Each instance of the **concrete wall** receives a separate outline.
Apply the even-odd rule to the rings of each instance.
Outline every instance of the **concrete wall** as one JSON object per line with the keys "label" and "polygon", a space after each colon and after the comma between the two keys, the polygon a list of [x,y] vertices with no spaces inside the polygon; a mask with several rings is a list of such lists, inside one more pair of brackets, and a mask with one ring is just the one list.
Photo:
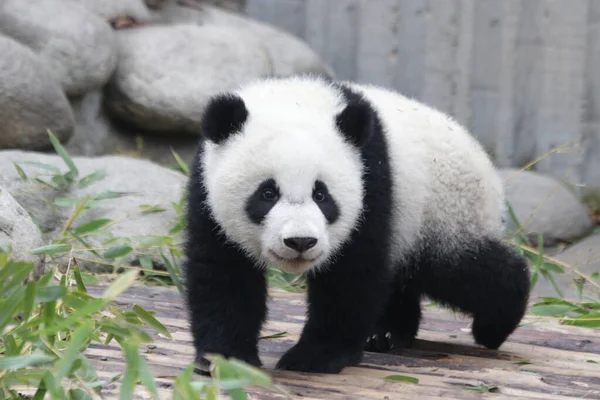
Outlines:
{"label": "concrete wall", "polygon": [[285,29],[307,41],[335,70],[339,78],[379,84],[394,88],[451,114],[470,129],[482,142],[500,166],[521,166],[560,146],[566,147],[565,151],[548,156],[537,164],[537,169],[575,184],[584,183],[600,189],[600,0],[248,0],[247,12],[250,16]]}

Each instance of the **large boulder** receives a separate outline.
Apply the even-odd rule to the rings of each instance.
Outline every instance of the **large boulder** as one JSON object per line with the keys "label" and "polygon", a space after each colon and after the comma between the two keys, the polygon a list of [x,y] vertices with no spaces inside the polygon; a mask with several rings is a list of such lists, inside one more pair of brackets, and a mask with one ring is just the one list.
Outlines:
{"label": "large boulder", "polygon": [[51,146],[48,138],[47,129],[51,129],[59,139],[65,141],[72,137],[74,126],[74,117],[68,101],[59,85],[53,80],[50,69],[30,49],[12,39],[0,35],[0,149],[8,149],[15,148],[35,150],[42,150]]}
{"label": "large boulder", "polygon": [[177,136],[145,135],[133,127],[129,127],[114,123],[104,112],[103,105],[103,93],[99,91],[92,91],[77,99],[70,99],[75,116],[76,124],[75,135],[66,145],[70,154],[82,156],[96,156],[108,154],[119,154],[145,158],[165,166],[175,166],[177,163],[172,151],[176,152],[186,163],[190,163],[195,153],[199,137],[183,135]]}
{"label": "large boulder", "polygon": [[[75,183],[71,188],[50,187],[34,182],[33,178],[37,176],[47,182],[52,182],[47,169],[25,164],[22,162],[36,162],[54,166],[63,173],[68,170],[61,158],[55,155],[17,151],[0,151],[0,180],[13,196],[32,216],[48,239],[55,239],[62,233],[75,209],[74,202],[88,196],[91,207],[73,221],[69,229],[74,228],[92,220],[109,219],[113,222],[96,233],[85,237],[85,241],[101,254],[110,247],[121,245],[130,245],[134,248],[137,238],[144,241],[143,237],[169,235],[169,230],[178,223],[176,211],[173,204],[179,202],[184,188],[186,177],[177,171],[162,167],[149,161],[119,156],[108,156],[95,158],[73,157],[73,161],[78,170],[78,180],[102,170],[105,177],[98,180],[93,180],[88,185]],[[84,260],[79,263],[86,269],[96,269],[100,264]],[[77,250],[75,254],[86,259],[96,259],[90,252]],[[139,262],[137,252],[131,252],[126,261],[132,263]],[[19,165],[28,177],[26,182],[18,174],[15,163]],[[155,254],[154,258],[159,264],[162,259]],[[71,241],[79,248],[84,249],[77,241]],[[98,196],[107,196],[105,200],[99,200]],[[111,197],[116,193],[121,193],[119,197]],[[177,240],[179,236],[172,237]]]}
{"label": "large boulder", "polygon": [[82,6],[103,19],[108,21],[113,20],[119,17],[126,16],[134,18],[138,22],[147,22],[151,20],[151,15],[147,6],[143,0],[63,0],[65,1],[69,1]]}
{"label": "large boulder", "polygon": [[173,3],[163,9],[159,15],[159,21],[172,24],[191,23],[203,26],[222,26],[229,29],[242,31],[244,36],[252,36],[261,41],[269,53],[273,63],[273,76],[288,76],[298,74],[313,74],[334,77],[334,72],[310,46],[302,40],[287,32],[265,23],[260,22],[238,13],[228,11],[221,8],[198,2],[188,2],[188,6],[183,6]]}
{"label": "large boulder", "polygon": [[231,89],[248,80],[271,75],[272,70],[270,59],[259,41],[238,31],[218,26],[177,25],[173,26],[150,26],[118,31],[120,57],[117,69],[105,91],[105,104],[108,111],[114,118],[150,132],[165,132],[177,134],[199,135],[201,116],[210,96],[220,91]]}
{"label": "large boulder", "polygon": [[68,95],[77,95],[104,85],[114,70],[117,61],[116,42],[110,25],[81,6],[74,3],[60,0],[6,0],[0,12],[0,32],[17,40],[31,48],[44,62]]}
{"label": "large boulder", "polygon": [[[572,191],[568,189],[565,185],[551,177],[531,171],[520,171],[513,169],[500,170],[501,175],[505,182],[507,199],[520,222],[524,227],[524,233],[532,234],[532,238],[539,233],[543,235],[544,243],[551,246],[559,242],[567,242],[572,241],[590,232],[593,226],[588,210]],[[509,233],[514,232],[517,228],[510,217],[507,225]]]}
{"label": "large boulder", "polygon": [[14,260],[21,261],[31,262],[35,264],[32,276],[34,278],[41,276],[45,271],[45,265],[44,258],[40,256],[30,254],[30,250],[43,246],[44,242],[40,231],[33,221],[27,213],[0,183],[0,248],[9,252]]}

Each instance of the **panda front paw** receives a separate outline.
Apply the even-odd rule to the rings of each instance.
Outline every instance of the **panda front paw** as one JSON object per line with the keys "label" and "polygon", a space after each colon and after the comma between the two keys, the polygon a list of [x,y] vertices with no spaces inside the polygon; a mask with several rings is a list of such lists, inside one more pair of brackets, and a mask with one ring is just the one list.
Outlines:
{"label": "panda front paw", "polygon": [[411,347],[414,341],[414,336],[407,334],[399,334],[397,333],[380,331],[366,339],[365,351],[377,353],[386,353],[394,349],[397,350]]}
{"label": "panda front paw", "polygon": [[362,360],[363,352],[361,350],[335,349],[330,346],[313,344],[296,344],[283,355],[276,366],[276,369],[304,372],[337,374],[345,367],[359,364]]}
{"label": "panda front paw", "polygon": [[[257,353],[251,352],[229,352],[221,355],[227,359],[232,358],[242,361],[257,368],[262,368],[262,363]],[[195,365],[194,372],[201,375],[210,375],[210,361],[204,357],[204,353],[197,353],[194,363]],[[221,353],[215,352],[212,354],[219,354]]]}

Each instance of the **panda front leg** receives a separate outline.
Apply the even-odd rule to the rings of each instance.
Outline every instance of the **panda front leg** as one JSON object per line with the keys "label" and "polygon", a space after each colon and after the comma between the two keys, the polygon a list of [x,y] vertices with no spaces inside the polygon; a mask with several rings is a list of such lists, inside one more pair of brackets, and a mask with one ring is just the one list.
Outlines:
{"label": "panda front leg", "polygon": [[338,373],[345,367],[359,364],[362,359],[366,339],[373,330],[380,314],[387,300],[390,284],[390,270],[383,256],[379,262],[368,256],[374,254],[367,251],[360,255],[347,254],[339,259],[335,264],[308,276],[308,318],[298,343],[285,353],[275,368],[287,370],[320,373]]}
{"label": "panda front leg", "polygon": [[473,318],[472,332],[475,342],[490,349],[497,349],[517,327],[525,313],[528,301],[530,285],[530,275],[527,261],[497,239],[483,239],[468,248],[428,260],[423,263],[421,273],[424,292],[434,299],[470,314]]}
{"label": "panda front leg", "polygon": [[190,257],[185,264],[186,276],[186,299],[190,316],[191,330],[196,353],[195,362],[197,366],[196,372],[203,374],[208,372],[209,363],[205,356],[208,352],[218,354],[228,358],[234,357],[257,367],[262,365],[258,353],[258,338],[267,313],[267,287],[265,274],[246,260],[240,255],[234,255],[232,250],[231,254],[221,254],[222,262],[216,262],[211,257]]}
{"label": "panda front leg", "polygon": [[399,349],[406,348],[411,346],[418,332],[421,318],[421,293],[417,282],[412,279],[408,279],[403,281],[400,274],[394,280],[393,291],[383,313],[380,318],[375,331],[367,340],[365,350],[371,352],[383,353],[388,352],[393,349]]}

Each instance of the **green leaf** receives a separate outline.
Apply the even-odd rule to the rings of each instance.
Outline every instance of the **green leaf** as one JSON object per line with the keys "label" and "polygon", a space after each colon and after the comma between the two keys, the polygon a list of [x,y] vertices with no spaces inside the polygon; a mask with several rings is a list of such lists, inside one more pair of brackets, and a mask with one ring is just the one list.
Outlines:
{"label": "green leaf", "polygon": [[87,293],[87,290],[80,271],[79,266],[75,266],[73,269],[73,274],[78,290],[82,292]]}
{"label": "green leaf", "polygon": [[78,176],[78,170],[73,161],[66,150],[60,142],[52,132],[48,130],[49,137],[52,144],[56,152],[63,160],[68,167],[73,176]]}
{"label": "green leaf", "polygon": [[599,363],[593,360],[586,360],[587,364],[588,363],[598,364]]}
{"label": "green leaf", "polygon": [[129,246],[115,246],[110,248],[102,255],[106,258],[109,259],[113,259],[125,256],[129,254],[129,253],[133,251],[133,248]]}
{"label": "green leaf", "polygon": [[169,338],[172,338],[169,332],[166,327],[155,318],[152,314],[136,304],[133,306],[133,310],[138,317],[148,325],[158,332]]}
{"label": "green leaf", "polygon": [[119,400],[129,400],[133,398],[134,390],[138,380],[140,365],[139,366],[140,358],[138,352],[138,344],[133,342],[120,342],[127,362],[126,369],[122,382]]}
{"label": "green leaf", "polygon": [[547,316],[558,317],[563,316],[578,309],[572,305],[564,304],[543,304],[541,305],[535,305],[531,307],[532,314],[540,316]]}
{"label": "green leaf", "polygon": [[106,173],[104,169],[101,169],[80,179],[79,183],[77,184],[81,187],[86,187],[102,179],[106,176]]}
{"label": "green leaf", "polygon": [[34,366],[47,363],[56,359],[54,357],[44,354],[39,353],[37,354],[22,355],[18,356],[4,357],[0,358],[0,370],[14,370],[27,367]]}
{"label": "green leaf", "polygon": [[60,381],[67,376],[73,364],[78,357],[81,356],[81,350],[91,335],[94,328],[94,320],[87,320],[75,331],[71,338],[69,345],[59,361],[56,365],[56,370],[54,374],[57,380]]}
{"label": "green leaf", "polygon": [[468,384],[463,387],[464,389],[477,391],[482,392],[495,392],[498,390],[497,386],[491,385],[487,385],[483,384],[479,385],[472,385]]}
{"label": "green leaf", "polygon": [[24,297],[22,311],[23,309],[23,321],[27,321],[30,317],[33,309],[36,295],[36,281],[29,281],[26,288]]}
{"label": "green leaf", "polygon": [[126,196],[133,193],[131,192],[121,192],[107,191],[94,196],[93,200],[102,200],[113,199],[125,196]]}
{"label": "green leaf", "polygon": [[413,377],[401,375],[391,375],[384,377],[384,379],[396,381],[407,382],[417,384],[419,383],[419,379]]}
{"label": "green leaf", "polygon": [[0,333],[2,333],[5,326],[12,320],[13,316],[17,309],[19,309],[22,303],[25,291],[23,287],[18,287],[7,299],[0,303]]}
{"label": "green leaf", "polygon": [[590,313],[574,317],[567,319],[561,321],[562,324],[576,326],[592,328],[600,328],[600,312],[593,312],[595,313]]}
{"label": "green leaf", "polygon": [[190,171],[188,166],[178,154],[171,147],[171,151],[182,173],[186,174],[184,175],[189,175]]}
{"label": "green leaf", "polygon": [[139,367],[140,367],[139,372],[139,378],[143,385],[148,389],[155,399],[160,399],[158,392],[158,389],[156,385],[155,379],[148,365],[143,357],[138,353]]}
{"label": "green leaf", "polygon": [[544,262],[541,268],[542,269],[546,271],[551,272],[562,274],[564,274],[564,271],[562,267],[561,267],[557,264],[550,262]]}
{"label": "green leaf", "polygon": [[40,303],[45,303],[57,300],[58,299],[66,294],[66,287],[62,286],[49,286],[45,287],[41,287],[37,289],[36,294],[36,300]]}
{"label": "green leaf", "polygon": [[68,244],[51,244],[53,245],[48,245],[36,248],[37,249],[30,250],[30,253],[36,255],[49,255],[68,252],[72,250],[72,245]]}
{"label": "green leaf", "polygon": [[110,223],[113,222],[111,219],[96,219],[98,220],[93,220],[78,226],[72,230],[75,235],[81,235],[96,231]]}
{"label": "green leaf", "polygon": [[138,275],[138,270],[129,270],[118,277],[105,291],[102,297],[107,300],[112,301],[116,298],[133,284]]}
{"label": "green leaf", "polygon": [[280,332],[270,335],[263,336],[258,339],[267,339],[278,338],[286,336],[289,333],[285,331],[284,332]]}
{"label": "green leaf", "polygon": [[141,212],[144,213],[153,213],[166,211],[167,210],[163,207],[156,205],[149,205],[145,204],[139,206]]}
{"label": "green leaf", "polygon": [[49,164],[31,161],[26,161],[18,163],[22,165],[27,165],[34,166],[47,170],[56,174],[60,174],[61,173],[59,168],[53,165]]}
{"label": "green leaf", "polygon": [[28,181],[28,177],[27,176],[21,167],[16,163],[14,163],[15,169],[17,170],[18,174],[23,181]]}

